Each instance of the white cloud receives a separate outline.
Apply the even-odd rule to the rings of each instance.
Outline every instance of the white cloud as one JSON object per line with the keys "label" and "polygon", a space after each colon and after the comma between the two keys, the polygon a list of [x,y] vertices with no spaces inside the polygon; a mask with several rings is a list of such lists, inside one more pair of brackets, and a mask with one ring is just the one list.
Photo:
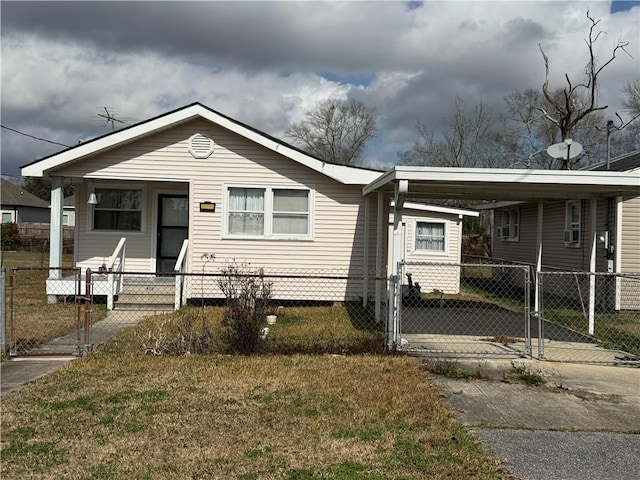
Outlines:
{"label": "white cloud", "polygon": [[[119,117],[139,121],[196,101],[281,138],[289,122],[298,120],[322,98],[356,96],[378,109],[380,115],[379,130],[369,153],[371,161],[384,166],[396,161],[396,152],[412,146],[417,119],[436,129],[446,125],[456,95],[470,105],[480,100],[499,109],[507,92],[528,87],[540,88],[545,72],[537,43],[541,43],[550,58],[552,86],[559,86],[565,73],[579,80],[587,60],[584,42],[589,26],[585,14],[588,7],[593,17],[603,19],[598,27],[607,33],[598,41],[597,57],[604,60],[618,40],[628,40],[630,57],[622,53],[603,73],[600,91],[602,102],[620,111],[620,90],[626,81],[638,76],[640,7],[610,15],[609,2],[427,2],[413,10],[401,2],[267,2],[246,4],[242,2],[152,3],[73,2],[67,3],[7,3],[2,6],[2,124],[67,144],[109,131],[96,114],[106,105]],[[51,152],[51,146],[2,130],[3,172]],[[366,85],[349,83],[350,76],[372,79]]]}

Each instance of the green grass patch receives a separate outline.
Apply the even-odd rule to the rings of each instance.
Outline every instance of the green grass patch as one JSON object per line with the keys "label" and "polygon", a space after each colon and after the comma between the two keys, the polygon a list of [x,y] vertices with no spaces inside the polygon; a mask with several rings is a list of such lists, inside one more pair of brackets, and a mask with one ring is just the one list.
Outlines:
{"label": "green grass patch", "polygon": [[[617,313],[596,313],[594,320],[594,332],[593,336],[599,343],[601,347],[613,350],[620,350],[631,354],[640,356],[640,315],[636,312],[619,312]],[[544,320],[565,327],[588,336],[588,320],[582,312],[568,309],[544,309]]]}

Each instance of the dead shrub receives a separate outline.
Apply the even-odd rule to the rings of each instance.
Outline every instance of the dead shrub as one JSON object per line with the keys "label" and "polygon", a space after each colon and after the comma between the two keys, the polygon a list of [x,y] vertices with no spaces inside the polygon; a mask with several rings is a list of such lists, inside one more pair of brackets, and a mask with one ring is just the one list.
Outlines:
{"label": "dead shrub", "polygon": [[147,332],[147,336],[142,343],[142,349],[145,354],[157,356],[165,355],[172,356],[178,356],[192,354],[203,354],[210,353],[212,345],[212,333],[207,323],[207,317],[203,311],[189,309],[181,312],[177,318],[169,316],[157,326]]}
{"label": "dead shrub", "polygon": [[223,275],[218,281],[219,287],[226,297],[227,302],[222,321],[224,329],[223,336],[229,352],[247,355],[256,353],[260,350],[261,344],[260,333],[267,314],[269,313],[272,290],[272,282],[265,281],[263,269],[252,270],[249,264],[232,261],[222,271]]}

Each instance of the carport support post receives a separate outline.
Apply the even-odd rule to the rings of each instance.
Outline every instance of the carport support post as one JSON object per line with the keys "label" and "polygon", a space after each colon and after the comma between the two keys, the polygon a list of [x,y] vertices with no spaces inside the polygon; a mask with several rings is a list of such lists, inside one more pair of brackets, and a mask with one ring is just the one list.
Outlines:
{"label": "carport support post", "polygon": [[595,275],[596,267],[597,233],[596,231],[597,225],[597,198],[593,197],[590,200],[590,242],[591,246],[590,261],[589,294],[588,327],[588,334],[594,335],[595,319],[595,308],[596,286],[596,279]]}
{"label": "carport support post", "polygon": [[535,304],[534,306],[535,314],[539,315],[540,300],[539,295],[541,294],[540,287],[540,273],[542,270],[542,260],[543,242],[542,238],[543,230],[543,200],[538,200],[537,217],[537,243],[536,266],[535,285],[534,300]]}
{"label": "carport support post", "polygon": [[390,294],[389,302],[390,306],[388,324],[388,348],[393,350],[397,347],[399,340],[400,311],[397,299],[402,297],[398,293],[402,288],[402,280],[399,276],[399,262],[402,261],[403,236],[402,221],[402,212],[403,206],[408,190],[408,180],[401,180],[395,185],[394,206],[393,244],[392,259],[392,270],[391,281],[395,286],[395,290],[393,295]]}
{"label": "carport support post", "polygon": [[[63,179],[58,177],[51,177],[51,195],[50,232],[49,279],[61,279],[63,231],[62,225],[63,213]],[[56,295],[48,295],[48,303],[56,303],[57,299]]]}

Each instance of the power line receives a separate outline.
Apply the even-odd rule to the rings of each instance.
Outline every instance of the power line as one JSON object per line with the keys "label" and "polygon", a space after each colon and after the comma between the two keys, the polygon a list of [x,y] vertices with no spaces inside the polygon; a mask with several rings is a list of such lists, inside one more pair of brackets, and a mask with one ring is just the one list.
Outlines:
{"label": "power line", "polygon": [[42,138],[22,132],[4,125],[0,125],[3,128],[11,131],[31,138],[49,143],[66,147],[70,148],[70,146],[68,145],[57,142]]}

